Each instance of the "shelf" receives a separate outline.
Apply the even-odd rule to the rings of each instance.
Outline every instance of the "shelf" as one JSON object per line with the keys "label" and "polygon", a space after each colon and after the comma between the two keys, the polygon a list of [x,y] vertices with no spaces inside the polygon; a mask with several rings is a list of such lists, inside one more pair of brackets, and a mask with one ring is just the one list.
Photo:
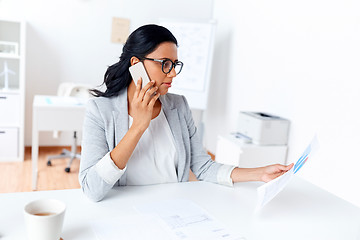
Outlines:
{"label": "shelf", "polygon": [[19,89],[6,89],[8,90],[2,89],[0,87],[0,94],[19,94],[21,93]]}
{"label": "shelf", "polygon": [[20,124],[11,124],[1,123],[0,121],[0,130],[4,129],[13,128],[17,128],[19,129],[21,127]]}
{"label": "shelf", "polygon": [[20,59],[20,56],[18,55],[12,54],[8,54],[0,53],[0,58],[13,59]]}

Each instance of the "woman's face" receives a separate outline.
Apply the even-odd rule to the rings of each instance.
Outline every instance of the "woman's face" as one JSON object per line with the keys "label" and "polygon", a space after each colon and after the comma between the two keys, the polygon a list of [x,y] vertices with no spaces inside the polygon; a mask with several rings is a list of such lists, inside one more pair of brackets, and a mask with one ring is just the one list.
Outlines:
{"label": "woman's face", "polygon": [[[159,95],[165,95],[168,91],[172,84],[173,78],[177,76],[174,68],[166,75],[162,70],[162,66],[161,62],[158,62],[150,60],[144,60],[143,62],[150,79],[155,81],[155,86],[159,87],[158,88]],[[170,42],[165,42],[160,44],[156,50],[146,56],[148,58],[157,59],[161,60],[168,59],[172,60],[174,62],[178,60],[177,55],[177,47],[174,43]]]}

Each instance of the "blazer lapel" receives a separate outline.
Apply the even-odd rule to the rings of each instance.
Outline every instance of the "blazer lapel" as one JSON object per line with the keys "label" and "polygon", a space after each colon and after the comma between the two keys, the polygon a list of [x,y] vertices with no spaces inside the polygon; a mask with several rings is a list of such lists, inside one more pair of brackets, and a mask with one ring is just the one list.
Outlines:
{"label": "blazer lapel", "polygon": [[115,98],[113,103],[114,105],[114,111],[112,112],[114,121],[115,138],[115,142],[114,147],[116,146],[125,135],[128,130],[129,126],[129,124],[128,119],[129,121],[128,112],[128,111],[127,88],[123,90],[122,90],[119,95]]}
{"label": "blazer lapel", "polygon": [[184,161],[179,160],[181,159],[185,159],[186,158],[185,153],[185,151],[182,139],[182,133],[180,121],[178,113],[178,111],[172,103],[172,102],[167,99],[166,95],[164,96],[160,96],[160,102],[161,100],[163,110],[166,117],[171,130],[175,141],[175,145],[177,153],[178,162],[177,171],[178,179],[180,182],[183,177],[184,173],[183,171],[184,169]]}

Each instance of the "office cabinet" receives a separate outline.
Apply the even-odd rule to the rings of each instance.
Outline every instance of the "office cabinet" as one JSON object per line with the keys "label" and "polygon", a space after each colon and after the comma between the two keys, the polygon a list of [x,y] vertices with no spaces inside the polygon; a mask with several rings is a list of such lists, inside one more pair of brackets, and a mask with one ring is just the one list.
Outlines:
{"label": "office cabinet", "polygon": [[5,159],[14,159],[18,157],[18,145],[19,147],[18,140],[18,128],[0,128],[0,158]]}
{"label": "office cabinet", "polygon": [[24,161],[24,124],[25,82],[25,21],[17,20],[1,19],[0,17],[0,161]]}
{"label": "office cabinet", "polygon": [[260,167],[277,163],[282,164],[286,164],[287,152],[287,145],[260,145],[249,143],[237,138],[235,135],[230,134],[228,135],[218,136],[217,143],[215,158],[215,161],[221,163],[240,167],[245,168],[249,168]]}
{"label": "office cabinet", "polygon": [[0,93],[0,111],[1,115],[0,122],[0,126],[4,126],[15,125],[13,126],[19,125],[20,121],[20,95],[17,93]]}

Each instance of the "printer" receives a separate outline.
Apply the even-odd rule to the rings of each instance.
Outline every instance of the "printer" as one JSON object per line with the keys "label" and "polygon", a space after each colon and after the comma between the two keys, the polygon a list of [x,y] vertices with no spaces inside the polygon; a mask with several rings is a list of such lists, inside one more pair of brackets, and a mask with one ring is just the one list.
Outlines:
{"label": "printer", "polygon": [[237,128],[238,132],[246,136],[251,139],[252,143],[260,145],[287,145],[290,122],[289,120],[273,115],[267,113],[257,112],[240,112],[238,118]]}
{"label": "printer", "polygon": [[246,168],[260,167],[277,163],[281,164],[285,164],[286,162],[288,146],[287,146],[290,121],[281,117],[266,113],[258,112],[240,112],[238,116],[238,120],[236,132],[224,135],[219,135],[218,137],[215,157],[215,161],[221,163]]}

